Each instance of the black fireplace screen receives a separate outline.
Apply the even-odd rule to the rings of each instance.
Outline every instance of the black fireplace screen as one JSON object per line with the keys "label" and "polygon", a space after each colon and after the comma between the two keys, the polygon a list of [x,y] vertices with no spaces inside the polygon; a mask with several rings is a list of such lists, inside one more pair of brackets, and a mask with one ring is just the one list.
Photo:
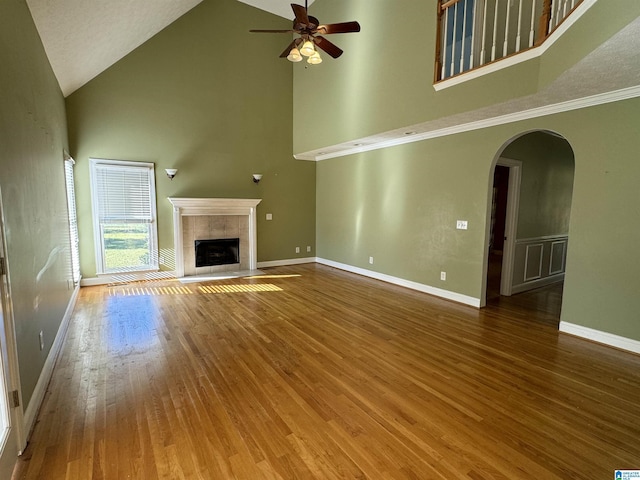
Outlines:
{"label": "black fireplace screen", "polygon": [[239,263],[239,238],[233,238],[229,239],[219,239],[195,240],[195,266],[200,267],[221,265],[234,264]]}

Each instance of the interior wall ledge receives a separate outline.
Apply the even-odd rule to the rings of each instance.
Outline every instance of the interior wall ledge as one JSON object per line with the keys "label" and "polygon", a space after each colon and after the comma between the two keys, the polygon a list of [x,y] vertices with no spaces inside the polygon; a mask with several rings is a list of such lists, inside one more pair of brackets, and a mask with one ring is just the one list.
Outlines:
{"label": "interior wall ledge", "polygon": [[[491,117],[485,119],[449,126],[408,135],[400,133],[394,137],[389,137],[381,141],[366,143],[366,139],[360,139],[356,141],[315,150],[293,155],[296,160],[320,161],[402,145],[430,139],[452,135],[541,117],[640,97],[640,84],[631,87],[570,100]],[[408,129],[419,130],[420,125],[398,130],[403,132]]]}

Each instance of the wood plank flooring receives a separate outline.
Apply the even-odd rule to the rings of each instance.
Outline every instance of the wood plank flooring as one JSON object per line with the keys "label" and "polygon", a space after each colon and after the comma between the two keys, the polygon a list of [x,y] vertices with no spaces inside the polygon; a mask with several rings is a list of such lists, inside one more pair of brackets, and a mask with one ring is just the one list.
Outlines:
{"label": "wood plank flooring", "polygon": [[168,281],[83,289],[31,440],[14,473],[16,479],[468,479],[474,480],[523,479],[610,479],[618,468],[640,468],[640,357],[559,333],[546,312],[541,316],[528,312],[515,301],[478,310],[324,266],[311,264],[267,269],[266,276],[190,284]]}

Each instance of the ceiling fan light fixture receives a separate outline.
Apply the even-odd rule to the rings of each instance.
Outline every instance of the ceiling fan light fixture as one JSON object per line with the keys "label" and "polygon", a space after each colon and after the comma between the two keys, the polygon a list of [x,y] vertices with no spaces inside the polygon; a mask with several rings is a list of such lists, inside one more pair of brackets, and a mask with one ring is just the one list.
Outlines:
{"label": "ceiling fan light fixture", "polygon": [[314,65],[320,64],[323,61],[318,51],[315,51],[307,60],[308,63]]}
{"label": "ceiling fan light fixture", "polygon": [[[321,50],[332,58],[335,59],[341,56],[343,52],[340,48],[325,38],[326,35],[356,32],[360,32],[360,24],[356,21],[327,24],[323,24],[315,17],[308,14],[307,0],[303,5],[291,3],[294,17],[291,29],[253,29],[248,31],[255,33],[270,33],[293,34],[295,38],[278,57],[285,58],[292,62],[300,62],[306,56],[309,64],[317,64],[323,62],[321,57],[315,56],[313,60],[308,59],[313,56],[317,49]],[[259,0],[266,3],[266,0]],[[240,0],[246,2],[250,0]]]}
{"label": "ceiling fan light fixture", "polygon": [[300,50],[300,54],[305,55],[303,56],[309,57],[313,55],[315,51],[315,49],[314,45],[310,40],[306,40],[303,44],[301,49]]}
{"label": "ceiling fan light fixture", "polygon": [[297,47],[293,47],[289,53],[287,57],[288,60],[292,62],[299,62],[303,59],[301,54]]}

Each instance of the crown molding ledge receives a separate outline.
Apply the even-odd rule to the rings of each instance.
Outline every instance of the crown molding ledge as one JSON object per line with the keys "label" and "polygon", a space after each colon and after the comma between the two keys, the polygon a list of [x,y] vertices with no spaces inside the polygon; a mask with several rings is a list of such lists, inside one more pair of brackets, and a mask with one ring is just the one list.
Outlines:
{"label": "crown molding ledge", "polygon": [[492,127],[525,120],[586,108],[619,101],[640,97],[640,84],[632,87],[599,94],[521,111],[443,128],[390,139],[357,147],[346,148],[342,150],[321,154],[310,152],[295,154],[294,159],[301,160],[320,161],[354,154],[377,150],[410,143]]}

